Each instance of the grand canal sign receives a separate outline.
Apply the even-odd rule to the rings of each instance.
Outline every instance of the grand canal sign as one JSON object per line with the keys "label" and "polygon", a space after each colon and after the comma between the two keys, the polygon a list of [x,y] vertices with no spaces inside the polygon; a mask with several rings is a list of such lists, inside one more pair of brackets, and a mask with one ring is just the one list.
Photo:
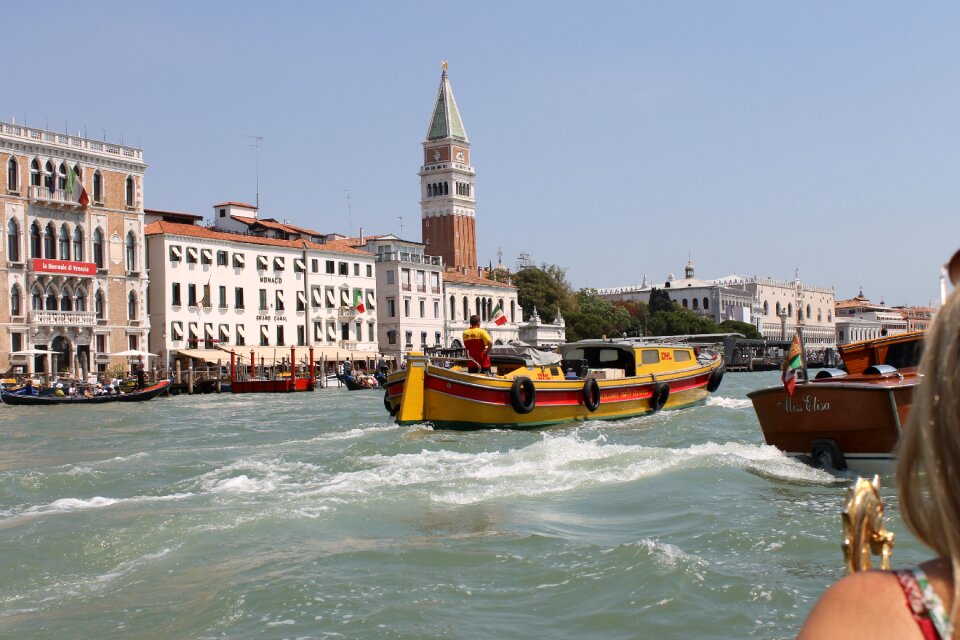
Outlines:
{"label": "grand canal sign", "polygon": [[68,261],[40,258],[33,258],[33,271],[37,273],[47,273],[71,276],[83,276],[90,277],[96,275],[96,265],[93,263]]}

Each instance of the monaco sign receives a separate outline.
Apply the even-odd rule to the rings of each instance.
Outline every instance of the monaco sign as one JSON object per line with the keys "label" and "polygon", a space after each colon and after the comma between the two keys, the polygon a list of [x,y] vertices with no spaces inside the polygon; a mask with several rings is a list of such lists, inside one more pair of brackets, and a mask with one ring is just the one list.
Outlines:
{"label": "monaco sign", "polygon": [[46,273],[70,276],[86,276],[88,277],[96,275],[97,268],[94,263],[68,261],[40,258],[33,258],[33,271],[37,273]]}

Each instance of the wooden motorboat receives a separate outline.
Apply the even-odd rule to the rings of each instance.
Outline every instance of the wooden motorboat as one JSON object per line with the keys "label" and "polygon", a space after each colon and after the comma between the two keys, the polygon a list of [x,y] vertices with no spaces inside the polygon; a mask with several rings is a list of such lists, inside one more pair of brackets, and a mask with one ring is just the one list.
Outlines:
{"label": "wooden motorboat", "polygon": [[384,405],[400,425],[431,423],[435,428],[456,429],[508,428],[524,429],[574,421],[620,419],[651,414],[664,409],[678,409],[701,404],[719,386],[724,372],[723,359],[716,353],[701,352],[689,344],[651,341],[607,340],[588,340],[561,345],[559,354],[540,352],[532,349],[496,348],[491,355],[492,374],[469,373],[466,360],[433,359],[420,353],[409,353],[406,368],[388,375]]}
{"label": "wooden motorboat", "polygon": [[119,394],[109,394],[86,396],[79,395],[58,397],[54,395],[36,395],[22,394],[5,390],[0,390],[0,399],[4,404],[13,405],[24,405],[43,406],[66,405],[71,406],[85,404],[100,404],[114,402],[137,402],[150,400],[168,391],[170,384],[170,380],[163,380],[142,390]]}
{"label": "wooden motorboat", "polygon": [[781,385],[749,393],[766,441],[794,457],[839,470],[849,468],[862,473],[891,472],[895,446],[911,405],[914,387],[918,384],[918,368],[924,332],[910,332],[841,346],[839,350],[844,365],[844,369],[822,369],[814,379],[798,382],[792,398]]}

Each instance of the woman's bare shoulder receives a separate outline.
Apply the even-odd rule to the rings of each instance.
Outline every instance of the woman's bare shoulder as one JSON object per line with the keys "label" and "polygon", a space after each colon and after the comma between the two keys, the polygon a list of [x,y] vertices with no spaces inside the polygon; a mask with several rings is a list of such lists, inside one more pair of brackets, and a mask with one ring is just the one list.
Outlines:
{"label": "woman's bare shoulder", "polygon": [[801,629],[798,640],[857,638],[870,638],[877,640],[888,638],[908,639],[922,637],[907,607],[906,601],[898,581],[893,573],[888,571],[867,571],[847,575],[829,588],[818,600]]}

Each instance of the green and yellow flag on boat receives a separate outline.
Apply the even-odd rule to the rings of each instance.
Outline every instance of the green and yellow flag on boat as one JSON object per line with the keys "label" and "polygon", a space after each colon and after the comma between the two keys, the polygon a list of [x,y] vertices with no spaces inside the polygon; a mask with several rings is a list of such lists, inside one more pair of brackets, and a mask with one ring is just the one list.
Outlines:
{"label": "green and yellow flag on boat", "polygon": [[799,370],[803,368],[802,353],[802,343],[799,334],[794,336],[787,357],[785,361],[782,376],[782,381],[788,394],[792,397],[795,389],[797,379],[799,375]]}

